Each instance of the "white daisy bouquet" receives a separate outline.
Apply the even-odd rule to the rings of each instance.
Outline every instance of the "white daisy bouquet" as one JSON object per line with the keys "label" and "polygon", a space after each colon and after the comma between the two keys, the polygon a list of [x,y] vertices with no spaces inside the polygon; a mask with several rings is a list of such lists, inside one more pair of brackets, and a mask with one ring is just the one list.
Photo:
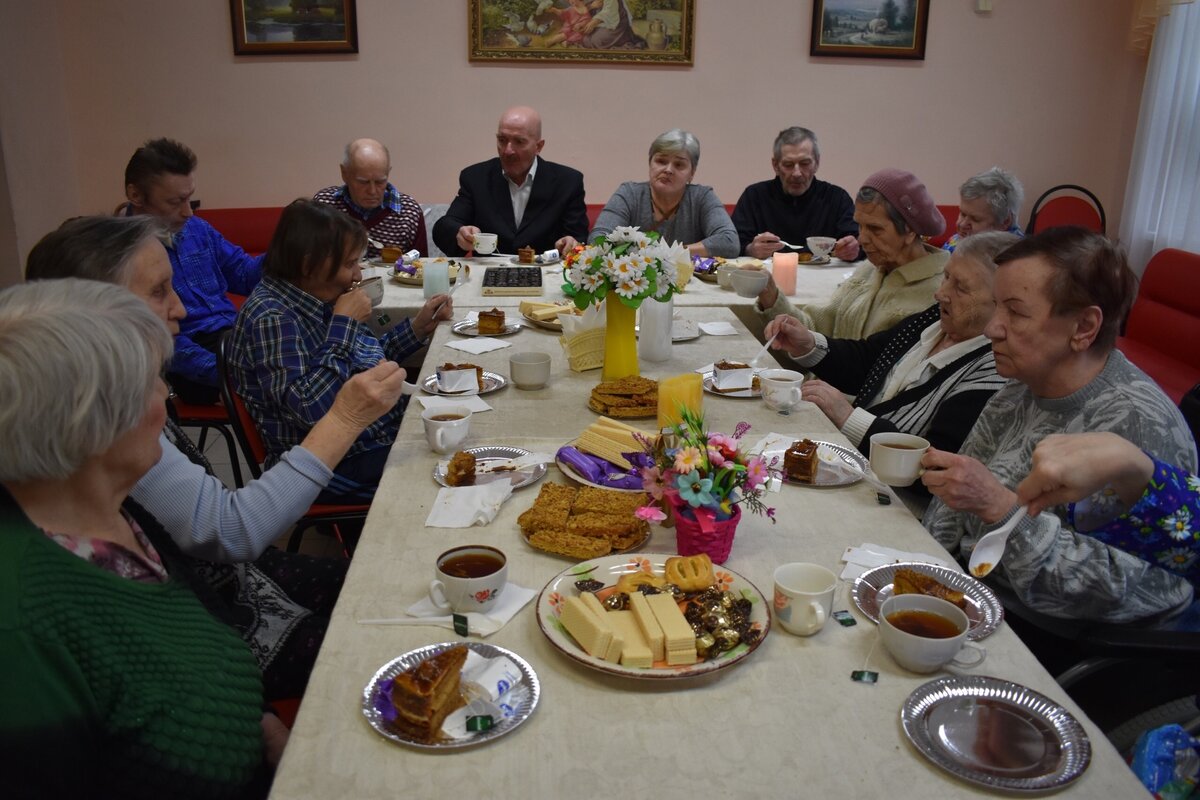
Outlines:
{"label": "white daisy bouquet", "polygon": [[647,297],[663,303],[677,292],[678,266],[690,264],[690,255],[685,247],[677,242],[667,245],[656,232],[643,233],[638,227],[621,226],[587,246],[579,246],[566,257],[563,290],[580,310],[606,299],[610,293],[615,293],[623,305],[637,309]]}

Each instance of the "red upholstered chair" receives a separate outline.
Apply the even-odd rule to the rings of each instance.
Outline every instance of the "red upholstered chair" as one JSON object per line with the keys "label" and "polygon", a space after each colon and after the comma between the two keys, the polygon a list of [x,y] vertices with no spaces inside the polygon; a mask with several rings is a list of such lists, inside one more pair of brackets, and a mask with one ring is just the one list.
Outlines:
{"label": "red upholstered chair", "polygon": [[[240,396],[235,391],[229,373],[226,356],[230,334],[226,333],[220,340],[218,360],[221,396],[233,429],[242,448],[253,477],[258,478],[262,473],[262,465],[267,457],[266,447],[253,419]],[[341,533],[338,523],[364,520],[370,508],[370,504],[333,504],[313,503],[302,518],[296,522],[287,546],[288,552],[297,552],[304,534],[310,528],[325,525],[330,526],[343,549],[343,553],[349,558],[351,551]]]}
{"label": "red upholstered chair", "polygon": [[931,246],[938,248],[942,247],[949,238],[956,232],[959,209],[958,205],[937,205],[938,209],[946,220],[946,227],[942,234],[928,239],[927,243]]}
{"label": "red upholstered chair", "polygon": [[201,452],[204,452],[207,434],[211,430],[216,431],[224,440],[229,453],[230,463],[236,487],[243,487],[244,483],[234,434],[229,417],[224,406],[220,404],[195,404],[186,402],[178,397],[172,397],[168,402],[168,409],[175,422],[183,427],[191,427],[200,429],[197,445]]}
{"label": "red upholstered chair", "polygon": [[248,253],[256,255],[267,251],[282,212],[283,207],[264,207],[260,208],[247,208],[199,209],[194,213],[209,223],[228,241],[239,246]]}
{"label": "red upholstered chair", "polygon": [[1042,194],[1033,205],[1029,219],[1025,229],[1026,234],[1031,235],[1048,228],[1069,225],[1078,225],[1102,234],[1106,234],[1106,216],[1102,205],[1096,195],[1080,185],[1062,184],[1051,188]]}
{"label": "red upholstered chair", "polygon": [[1124,335],[1118,339],[1117,346],[1131,361],[1152,377],[1177,404],[1187,392],[1200,381],[1200,332],[1200,254],[1174,249],[1165,249],[1155,254],[1147,265],[1135,300],[1126,323]]}

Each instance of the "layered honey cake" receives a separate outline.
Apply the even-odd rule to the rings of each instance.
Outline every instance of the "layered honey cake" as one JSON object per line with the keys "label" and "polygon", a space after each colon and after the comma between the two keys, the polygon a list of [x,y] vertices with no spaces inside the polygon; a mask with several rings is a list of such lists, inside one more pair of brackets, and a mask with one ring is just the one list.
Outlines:
{"label": "layered honey cake", "polygon": [[478,314],[478,321],[477,326],[479,334],[489,335],[502,334],[505,330],[505,312],[496,308],[486,311],[480,311]]}
{"label": "layered honey cake", "polygon": [[459,451],[454,453],[448,464],[445,477],[448,484],[453,487],[473,484],[475,475],[476,458],[473,454],[463,451]]}
{"label": "layered honey cake", "polygon": [[431,742],[440,739],[442,724],[448,714],[465,704],[460,688],[461,670],[467,658],[467,647],[459,645],[447,649],[417,664],[394,678],[391,690],[391,700],[398,714],[394,724],[400,730],[422,741]]}
{"label": "layered honey cake", "polygon": [[897,568],[893,577],[893,594],[924,594],[945,600],[965,610],[967,606],[965,595],[961,592],[952,589],[926,574],[910,568]]}
{"label": "layered honey cake", "polygon": [[784,471],[788,478],[794,480],[805,483],[814,483],[818,468],[817,445],[809,439],[804,439],[793,443],[784,454]]}
{"label": "layered honey cake", "polygon": [[535,264],[536,252],[530,245],[517,250],[519,264]]}
{"label": "layered honey cake", "polygon": [[446,393],[453,393],[466,392],[475,389],[482,391],[484,387],[483,367],[467,363],[461,364],[454,364],[447,362],[436,369],[439,390]]}
{"label": "layered honey cake", "polygon": [[715,391],[720,392],[740,391],[750,389],[755,376],[752,368],[747,364],[724,359],[714,364],[712,384]]}

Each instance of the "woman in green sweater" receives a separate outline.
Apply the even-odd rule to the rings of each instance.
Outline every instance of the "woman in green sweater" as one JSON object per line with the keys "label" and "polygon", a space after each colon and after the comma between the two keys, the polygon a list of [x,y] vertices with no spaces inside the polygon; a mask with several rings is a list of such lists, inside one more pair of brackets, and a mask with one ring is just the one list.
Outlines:
{"label": "woman in green sweater", "polygon": [[15,286],[0,293],[0,453],[0,540],[0,766],[8,786],[37,797],[243,797],[264,792],[269,762],[277,761],[287,734],[272,715],[263,715],[261,678],[255,659],[233,629],[215,617],[220,605],[180,564],[178,551],[154,520],[126,498],[131,487],[160,458],[166,387],[160,376],[172,353],[171,334],[142,301],[117,286],[70,279]]}

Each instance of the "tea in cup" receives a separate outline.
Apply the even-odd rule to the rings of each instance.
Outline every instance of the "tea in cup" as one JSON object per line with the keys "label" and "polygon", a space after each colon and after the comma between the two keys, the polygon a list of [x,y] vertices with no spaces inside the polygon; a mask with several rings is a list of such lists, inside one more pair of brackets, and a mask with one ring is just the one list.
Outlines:
{"label": "tea in cup", "polygon": [[[900,666],[913,672],[931,673],[948,664],[964,668],[972,668],[982,664],[987,652],[981,647],[966,642],[969,626],[969,619],[963,610],[946,600],[921,594],[903,594],[890,597],[880,606],[879,621],[880,635],[885,647]],[[959,654],[965,649],[975,652],[975,658],[964,658]]]}
{"label": "tea in cup", "polygon": [[921,461],[930,444],[926,439],[915,435],[900,433],[878,433],[871,436],[869,453],[871,467],[880,480],[889,485],[898,487],[909,486],[922,474]]}
{"label": "tea in cup", "polygon": [[551,358],[549,354],[537,352],[522,352],[513,354],[509,360],[511,378],[518,389],[529,390],[540,389],[546,385],[550,377]]}
{"label": "tea in cup", "polygon": [[493,233],[485,233],[481,232],[474,234],[473,240],[473,250],[476,254],[483,255],[489,255],[495,252],[498,240],[498,235]]}
{"label": "tea in cup", "polygon": [[435,578],[430,585],[430,600],[436,607],[457,613],[485,612],[492,608],[507,582],[507,564],[505,554],[497,548],[480,545],[472,545],[454,548],[445,552],[438,557],[435,568]]}
{"label": "tea in cup", "polygon": [[421,415],[426,439],[431,449],[438,453],[444,454],[456,451],[466,439],[469,433],[471,410],[464,406],[445,406],[437,405],[425,409]]}
{"label": "tea in cup", "polygon": [[785,630],[796,635],[807,636],[815,634],[823,627],[831,612],[837,578],[831,570],[817,564],[796,562],[782,565],[774,571],[774,609],[776,617]]}
{"label": "tea in cup", "polygon": [[788,415],[802,400],[802,394],[801,385],[803,381],[803,375],[797,371],[782,369],[768,369],[758,373],[763,399],[767,406],[782,415]]}

